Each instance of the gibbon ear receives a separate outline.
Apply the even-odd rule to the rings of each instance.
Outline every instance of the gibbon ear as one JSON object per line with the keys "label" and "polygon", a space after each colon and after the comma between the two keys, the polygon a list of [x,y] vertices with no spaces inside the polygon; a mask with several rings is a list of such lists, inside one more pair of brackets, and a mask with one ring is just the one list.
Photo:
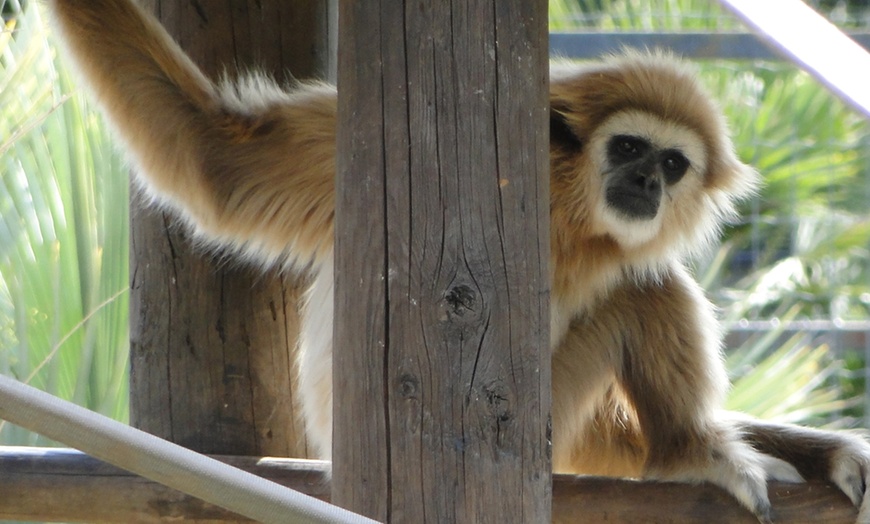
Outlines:
{"label": "gibbon ear", "polygon": [[550,143],[569,150],[578,150],[582,147],[582,142],[570,125],[567,120],[568,108],[555,103],[551,103],[550,110]]}

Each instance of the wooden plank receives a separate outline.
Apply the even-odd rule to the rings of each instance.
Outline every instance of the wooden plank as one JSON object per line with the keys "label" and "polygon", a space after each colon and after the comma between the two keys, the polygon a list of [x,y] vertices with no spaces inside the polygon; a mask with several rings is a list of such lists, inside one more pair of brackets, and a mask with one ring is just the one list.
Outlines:
{"label": "wooden plank", "polygon": [[[212,523],[240,520],[237,516],[103,463],[76,451],[60,449],[0,447],[0,519],[61,522],[122,523],[155,523],[183,520],[187,522]],[[694,486],[674,483],[643,482],[608,478],[555,475],[553,482],[553,521],[557,523],[634,523],[639,522],[720,523],[755,524],[757,520],[719,488],[709,485]],[[772,483],[769,490],[776,523],[803,523],[811,516],[813,522],[833,524],[854,522],[857,512],[845,496],[831,484],[813,483],[799,485]],[[329,500],[330,486],[325,474],[326,464],[318,461],[249,457],[215,457],[223,461],[323,500]]]}
{"label": "wooden plank", "polygon": [[[660,524],[758,524],[758,519],[720,488],[710,484],[694,485],[597,477],[580,477],[558,474],[554,477],[553,500],[553,522],[559,524],[581,524],[654,522]],[[796,523],[841,524],[854,523],[858,512],[846,496],[833,485],[819,482],[803,484],[788,484],[775,482],[769,484],[768,490],[772,506],[773,521],[779,524]]]}
{"label": "wooden plank", "polygon": [[547,522],[550,518],[550,471],[547,424],[550,406],[548,287],[549,227],[548,185],[546,1],[476,0],[461,3],[341,2],[338,87],[339,104],[336,251],[335,403],[333,500],[339,505],[387,522]]}
{"label": "wooden plank", "polygon": [[[175,490],[150,481],[73,450],[40,448],[0,448],[0,519],[49,521],[54,522],[128,523],[152,523],[183,520],[187,522],[249,522],[245,518]],[[242,457],[214,456],[221,461],[318,498],[328,499],[329,489],[325,475],[328,466],[322,461],[274,459],[259,457]]]}
{"label": "wooden plank", "polygon": [[[192,247],[191,240],[173,219],[148,209],[138,200],[133,203],[131,245],[131,424],[162,437],[201,452],[308,457],[302,422],[297,410],[295,383],[295,353],[298,328],[298,301],[303,283],[217,259]],[[193,58],[211,77],[258,67],[285,81],[288,70],[300,77],[328,77],[335,64],[330,52],[329,26],[335,8],[329,2],[307,1],[296,2],[240,0],[225,2],[195,2],[187,0],[151,0],[145,3]]]}
{"label": "wooden plank", "polygon": [[[386,199],[384,178],[387,124],[384,120],[384,96],[383,59],[380,52],[381,3],[374,1],[340,3],[337,86],[338,90],[335,244],[335,314],[333,360],[333,474],[331,495],[336,504],[379,521],[389,522],[390,505],[388,401],[385,352],[388,336],[386,286],[388,274],[386,263]],[[401,94],[393,99],[394,105],[401,107],[407,102]]]}

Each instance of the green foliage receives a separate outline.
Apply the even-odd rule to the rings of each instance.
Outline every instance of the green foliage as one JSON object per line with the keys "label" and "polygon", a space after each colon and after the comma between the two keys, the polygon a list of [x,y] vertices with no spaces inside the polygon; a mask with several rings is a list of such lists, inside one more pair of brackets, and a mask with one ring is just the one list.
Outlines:
{"label": "green foliage", "polygon": [[0,17],[6,22],[11,21],[18,17],[22,11],[27,5],[27,0],[0,0]]}
{"label": "green foliage", "polygon": [[[549,0],[550,29],[555,31],[566,30],[638,31],[734,31],[745,30],[718,2],[704,0]],[[870,0],[803,0],[839,25],[851,28],[867,26],[870,22]]]}
{"label": "green foliage", "polygon": [[[735,134],[734,138],[740,157],[757,168],[763,176],[764,185],[759,198],[753,200],[742,210],[746,221],[726,231],[726,260],[701,280],[723,305],[740,301],[740,311],[749,318],[769,317],[791,298],[800,298],[804,318],[868,319],[867,296],[870,279],[870,217],[865,206],[870,193],[868,179],[868,124],[805,74],[781,63],[736,72],[731,65],[711,64],[704,67],[704,78],[723,101]],[[751,263],[737,261],[740,256],[751,259]]]}
{"label": "green foliage", "polygon": [[866,0],[803,0],[807,3],[839,25],[850,27],[866,27],[870,21],[870,1]]}
{"label": "green foliage", "polygon": [[780,315],[770,330],[758,332],[728,353],[726,364],[732,376],[733,384],[725,408],[749,413],[762,418],[782,422],[841,428],[850,427],[861,414],[861,403],[855,381],[843,380],[851,375],[844,360],[833,358],[828,345],[818,341],[807,332],[789,333],[784,330],[787,323],[797,318],[800,307],[793,307]]}
{"label": "green foliage", "polygon": [[[127,177],[104,126],[72,86],[68,73],[58,63],[36,9],[28,9],[0,39],[0,246],[0,371],[64,398],[122,420],[127,414],[126,364],[128,351],[127,305],[128,272]],[[2,443],[34,443],[35,437],[6,424],[0,433]]]}
{"label": "green foliage", "polygon": [[724,31],[738,29],[741,24],[725,13],[718,3],[706,0],[549,0],[550,29],[554,31],[568,30],[631,31],[642,32],[688,30]]}
{"label": "green foliage", "polygon": [[[712,265],[699,264],[698,273],[712,298],[722,307],[725,320],[766,319],[781,327],[793,319],[867,320],[870,273],[870,219],[866,204],[870,191],[868,179],[868,124],[806,74],[787,64],[756,64],[751,68],[736,70],[732,64],[705,64],[702,74],[713,92],[723,100],[740,157],[757,168],[765,179],[761,194],[743,207],[744,222],[729,229]],[[769,346],[735,348],[728,361],[736,380],[729,404],[760,416],[795,422],[846,425],[862,412],[857,394],[863,393],[863,384],[852,380],[845,363],[846,347],[832,352],[827,345],[818,343],[811,333],[800,333],[784,340],[776,328],[768,334]],[[755,355],[756,366],[734,367],[736,357]],[[852,368],[857,367],[852,351]]]}

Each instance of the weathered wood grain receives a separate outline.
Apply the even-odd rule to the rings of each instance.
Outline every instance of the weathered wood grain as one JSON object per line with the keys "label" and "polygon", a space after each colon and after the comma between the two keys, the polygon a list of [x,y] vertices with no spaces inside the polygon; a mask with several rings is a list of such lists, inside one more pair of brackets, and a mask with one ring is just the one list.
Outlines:
{"label": "weathered wood grain", "polygon": [[[0,519],[63,522],[116,523],[155,523],[179,521],[202,523],[238,521],[238,516],[113,467],[75,451],[38,448],[0,448]],[[553,521],[560,524],[634,523],[643,522],[700,524],[735,523],[754,524],[758,521],[722,490],[712,485],[691,486],[673,483],[642,482],[598,477],[580,477],[556,475],[553,481]],[[805,523],[844,524],[854,522],[857,512],[845,496],[832,485],[814,482],[800,485],[772,483],[769,488],[776,523]],[[325,476],[325,462],[253,457],[215,457],[220,460],[321,499],[329,500],[330,486]]]}
{"label": "weathered wood grain", "polygon": [[476,0],[462,3],[350,2],[340,3],[338,160],[336,234],[336,308],[334,470],[333,498],[339,505],[388,522],[546,522],[550,514],[550,475],[547,424],[550,406],[550,379],[548,345],[548,191],[546,2]]}
{"label": "weathered wood grain", "polygon": [[[600,477],[581,477],[566,475],[555,475],[553,493],[553,523],[558,524],[641,523],[678,524],[758,524],[757,518],[719,487],[709,484],[693,485],[646,481],[637,481]],[[843,524],[854,523],[858,512],[846,496],[833,485],[819,482],[796,484],[773,482],[767,486],[773,509],[773,522],[784,524],[788,523]]]}
{"label": "weathered wood grain", "polygon": [[[61,522],[118,523],[151,523],[180,521],[201,523],[216,522],[250,522],[249,520],[228,511],[130,473],[73,450],[38,448],[0,448],[0,519]],[[316,461],[277,459],[258,457],[214,456],[219,460],[318,498],[328,499],[329,487],[325,477],[326,463]]]}
{"label": "weathered wood grain", "polygon": [[[175,220],[161,213],[145,209],[139,200],[133,201],[131,261],[131,421],[135,426],[201,452],[306,457],[308,452],[297,407],[293,381],[298,320],[297,305],[301,283],[222,260],[192,247],[192,242]],[[328,77],[335,64],[330,51],[329,26],[331,3],[318,1],[238,0],[223,2],[196,2],[185,0],[152,0],[145,2],[189,54],[212,77],[256,67],[286,81],[287,70],[301,77]]]}

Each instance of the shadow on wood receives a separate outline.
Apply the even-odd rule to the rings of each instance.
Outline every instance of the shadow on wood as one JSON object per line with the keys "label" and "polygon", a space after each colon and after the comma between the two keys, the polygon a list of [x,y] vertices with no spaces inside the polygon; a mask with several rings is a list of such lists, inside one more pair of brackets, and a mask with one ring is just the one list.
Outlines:
{"label": "shadow on wood", "polygon": [[[40,448],[0,447],[0,519],[104,523],[153,523],[180,520],[203,523],[245,520],[229,512],[131,474],[73,450]],[[564,475],[555,475],[553,486],[553,518],[557,523],[635,523],[639,522],[676,523],[756,523],[755,519],[722,490],[710,485],[692,485]],[[850,523],[855,521],[856,511],[844,494],[832,485],[814,482],[805,484],[771,483],[769,490],[776,522]],[[225,462],[323,500],[329,500],[330,487],[325,478],[325,462],[293,459],[245,457],[215,457]]]}

